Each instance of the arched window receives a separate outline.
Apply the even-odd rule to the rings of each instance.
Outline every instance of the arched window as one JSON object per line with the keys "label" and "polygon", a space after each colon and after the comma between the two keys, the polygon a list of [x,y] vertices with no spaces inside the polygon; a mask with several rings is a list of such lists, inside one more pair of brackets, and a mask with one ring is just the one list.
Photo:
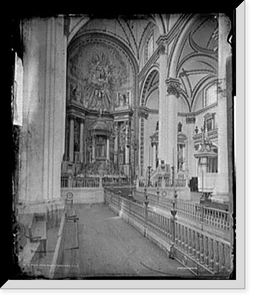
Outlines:
{"label": "arched window", "polygon": [[214,84],[209,87],[205,89],[203,101],[203,107],[206,107],[217,102],[217,85],[216,83]]}

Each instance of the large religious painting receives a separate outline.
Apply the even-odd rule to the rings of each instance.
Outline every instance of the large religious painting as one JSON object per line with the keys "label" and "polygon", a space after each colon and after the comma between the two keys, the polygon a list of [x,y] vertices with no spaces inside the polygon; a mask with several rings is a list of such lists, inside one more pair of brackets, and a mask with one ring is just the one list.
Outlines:
{"label": "large religious painting", "polygon": [[71,85],[71,89],[70,94],[72,99],[77,100],[83,104],[87,108],[92,110],[113,111],[116,102],[117,94],[119,97],[118,102],[123,100],[128,101],[129,94],[124,94],[120,100],[121,94],[116,93],[123,87],[127,86],[128,80],[128,74],[127,65],[119,52],[111,46],[103,43],[94,43],[92,44],[83,44],[77,48],[71,53],[69,63],[69,74]]}

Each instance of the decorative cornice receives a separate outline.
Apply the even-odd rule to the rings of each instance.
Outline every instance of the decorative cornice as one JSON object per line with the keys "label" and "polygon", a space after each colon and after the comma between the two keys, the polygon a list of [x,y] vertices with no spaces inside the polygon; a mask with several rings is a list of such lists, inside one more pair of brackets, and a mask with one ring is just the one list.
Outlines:
{"label": "decorative cornice", "polygon": [[150,109],[145,106],[140,106],[138,109],[138,113],[139,117],[143,117],[147,119],[148,115],[151,114],[157,114],[160,112],[156,109]]}
{"label": "decorative cornice", "polygon": [[[215,129],[208,131],[208,138],[210,139],[214,139],[218,138],[218,128],[215,128]],[[202,141],[203,133],[201,132],[199,133],[198,133],[193,136],[193,141],[194,139],[195,143],[198,143]]]}
{"label": "decorative cornice", "polygon": [[195,124],[196,122],[196,117],[194,116],[187,116],[186,119],[186,124]]}
{"label": "decorative cornice", "polygon": [[140,118],[144,118],[147,119],[149,114],[149,109],[147,107],[141,106],[138,108],[138,115]]}
{"label": "decorative cornice", "polygon": [[178,116],[183,117],[188,117],[197,116],[204,112],[205,112],[213,108],[218,106],[217,102],[215,103],[214,103],[206,107],[201,109],[196,112],[192,112],[184,113],[178,112]]}
{"label": "decorative cornice", "polygon": [[180,83],[179,79],[173,78],[169,78],[166,80],[167,90],[167,94],[169,95],[173,95],[177,97],[178,99],[180,96],[181,92]]}
{"label": "decorative cornice", "polygon": [[130,110],[123,110],[115,111],[112,113],[115,117],[120,116],[125,116],[123,115],[132,116],[134,112],[132,109],[128,109]]}

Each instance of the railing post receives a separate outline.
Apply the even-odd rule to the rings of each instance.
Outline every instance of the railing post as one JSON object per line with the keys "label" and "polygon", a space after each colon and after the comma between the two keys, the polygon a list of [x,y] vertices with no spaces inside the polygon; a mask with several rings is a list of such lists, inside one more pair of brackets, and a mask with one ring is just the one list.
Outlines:
{"label": "railing post", "polygon": [[145,219],[144,232],[144,236],[146,236],[147,232],[148,215],[148,204],[149,204],[148,200],[148,196],[149,195],[145,194],[145,203],[144,201],[145,207]]}
{"label": "railing post", "polygon": [[225,263],[225,244],[223,243],[219,244],[221,245],[221,250],[220,255],[221,253],[221,260],[220,258],[221,264],[221,271],[225,271],[226,270]]}
{"label": "railing post", "polygon": [[159,186],[157,186],[157,191],[156,189],[157,197],[157,203],[159,203],[159,192],[160,194]]}
{"label": "railing post", "polygon": [[71,174],[68,178],[68,187],[71,188],[72,186],[72,178]]}
{"label": "railing post", "polygon": [[214,269],[214,253],[213,240],[212,238],[208,239],[210,240],[209,243],[209,248],[210,246],[209,252],[210,262],[209,264],[211,269]]}
{"label": "railing post", "polygon": [[195,259],[196,257],[196,234],[194,230],[192,228],[192,242],[193,240],[192,246],[193,244],[192,249],[192,254]]}
{"label": "railing post", "polygon": [[216,241],[216,251],[213,253],[215,253],[214,258],[214,260],[216,272],[219,272],[219,243],[220,242]]}
{"label": "railing post", "polygon": [[122,193],[119,189],[118,193],[119,197],[118,198],[118,205],[121,209],[121,193]]}
{"label": "railing post", "polygon": [[192,248],[191,245],[192,247],[192,242],[191,235],[192,231],[189,227],[188,230],[188,253],[191,254],[192,254]]}
{"label": "railing post", "polygon": [[188,252],[188,243],[189,245],[188,236],[188,228],[186,227],[184,227],[185,232],[184,233],[185,237],[184,235],[185,247],[185,251]]}
{"label": "railing post", "polygon": [[209,266],[209,251],[208,238],[209,237],[205,236],[204,243],[204,261],[207,266]]}
{"label": "railing post", "polygon": [[185,246],[184,248],[185,244],[185,240],[184,242],[185,238],[185,226],[183,225],[181,225],[181,247],[184,251]]}
{"label": "railing post", "polygon": [[196,232],[196,247],[197,245],[196,250],[196,258],[199,262],[200,260],[200,239],[199,234],[200,233]]}
{"label": "railing post", "polygon": [[204,263],[204,237],[202,233],[199,234],[200,244],[200,262],[203,263]]}

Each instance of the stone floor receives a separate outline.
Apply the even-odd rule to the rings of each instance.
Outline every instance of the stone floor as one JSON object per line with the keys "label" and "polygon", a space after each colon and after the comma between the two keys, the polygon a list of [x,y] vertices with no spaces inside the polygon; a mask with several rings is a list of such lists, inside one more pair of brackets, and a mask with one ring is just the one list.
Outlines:
{"label": "stone floor", "polygon": [[[166,277],[175,279],[192,277],[195,276],[176,261],[168,258],[165,252],[147,239],[144,236],[109,209],[108,205],[102,204],[87,205],[83,204],[79,205],[78,204],[73,206],[79,219],[77,227],[73,226],[73,231],[68,229],[66,239],[69,245],[64,252],[63,263],[63,268],[61,274],[58,274],[58,278],[72,278],[81,279],[91,277],[95,278],[100,277],[114,277],[135,279],[142,276],[147,278]],[[70,241],[74,240],[74,234],[78,234],[79,248],[76,249],[75,241],[73,249]]]}

